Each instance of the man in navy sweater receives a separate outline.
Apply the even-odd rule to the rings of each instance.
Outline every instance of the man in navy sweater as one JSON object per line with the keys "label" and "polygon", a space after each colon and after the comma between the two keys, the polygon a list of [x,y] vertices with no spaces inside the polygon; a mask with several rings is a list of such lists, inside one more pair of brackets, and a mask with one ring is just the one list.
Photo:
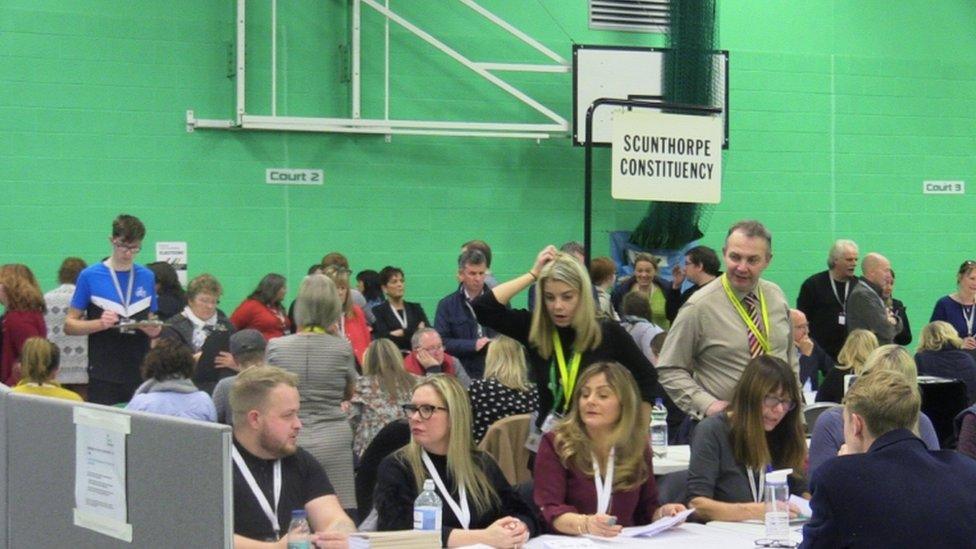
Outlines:
{"label": "man in navy sweater", "polygon": [[976,548],[976,466],[976,461],[953,451],[931,451],[910,431],[918,422],[920,403],[918,388],[898,372],[879,370],[863,375],[849,389],[844,400],[844,425],[845,443],[838,458],[830,460],[817,469],[811,480],[813,518],[803,529],[803,548],[869,547],[897,548],[903,547]]}

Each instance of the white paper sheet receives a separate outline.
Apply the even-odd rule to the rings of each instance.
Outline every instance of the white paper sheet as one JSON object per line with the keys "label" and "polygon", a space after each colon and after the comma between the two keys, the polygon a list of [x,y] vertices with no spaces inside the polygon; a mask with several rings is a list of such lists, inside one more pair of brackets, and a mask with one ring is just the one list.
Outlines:
{"label": "white paper sheet", "polygon": [[126,436],[129,432],[129,417],[124,414],[78,407],[73,415],[76,426],[76,466],[74,524],[128,542],[132,541],[132,527],[127,522],[126,467]]}
{"label": "white paper sheet", "polygon": [[620,536],[627,537],[651,537],[659,533],[684,523],[688,516],[694,512],[694,509],[688,509],[673,516],[664,517],[650,524],[642,526],[626,527],[621,531]]}

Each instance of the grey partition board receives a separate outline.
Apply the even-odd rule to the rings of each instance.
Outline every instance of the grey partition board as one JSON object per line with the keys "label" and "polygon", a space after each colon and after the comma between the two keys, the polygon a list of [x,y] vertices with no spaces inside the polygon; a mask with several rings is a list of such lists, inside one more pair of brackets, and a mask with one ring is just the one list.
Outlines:
{"label": "grey partition board", "polygon": [[8,463],[7,458],[6,417],[5,413],[7,390],[0,390],[0,529],[3,533],[0,537],[0,549],[6,549],[8,546],[8,539],[9,533],[7,507],[8,494],[7,489],[7,467]]}
{"label": "grey partition board", "polygon": [[230,459],[231,429],[226,426],[112,409],[131,416],[131,430],[126,442],[128,522],[133,526],[132,544],[74,525],[73,520],[75,473],[75,425],[73,421],[73,406],[108,409],[100,406],[22,395],[8,395],[7,402],[8,492],[8,538],[11,547],[90,547],[94,548],[135,547],[232,547],[231,463]]}

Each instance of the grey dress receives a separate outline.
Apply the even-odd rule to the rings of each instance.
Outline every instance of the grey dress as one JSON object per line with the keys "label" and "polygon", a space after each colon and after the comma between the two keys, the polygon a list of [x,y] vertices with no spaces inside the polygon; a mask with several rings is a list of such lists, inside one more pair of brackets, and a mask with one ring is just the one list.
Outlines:
{"label": "grey dress", "polygon": [[299,379],[300,408],[299,415],[303,425],[297,443],[316,458],[325,470],[343,507],[350,510],[356,508],[352,446],[353,433],[346,416],[340,406],[346,394],[346,387],[356,382],[354,357],[351,346],[347,340],[329,334],[301,333],[272,339],[267,345],[266,358],[268,363],[296,374]]}

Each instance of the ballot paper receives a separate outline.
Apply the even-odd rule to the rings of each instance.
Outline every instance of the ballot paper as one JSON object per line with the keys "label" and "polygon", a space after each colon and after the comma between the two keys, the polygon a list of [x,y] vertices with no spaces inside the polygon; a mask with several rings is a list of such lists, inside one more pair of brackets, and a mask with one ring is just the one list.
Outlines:
{"label": "ballot paper", "polygon": [[673,516],[664,517],[650,524],[642,526],[624,527],[619,535],[622,537],[651,537],[681,524],[684,523],[688,516],[694,512],[694,509],[688,509]]}
{"label": "ballot paper", "polygon": [[812,516],[812,512],[809,501],[801,497],[795,495],[791,495],[788,502],[794,505],[799,509],[799,518],[806,519],[810,519]]}

